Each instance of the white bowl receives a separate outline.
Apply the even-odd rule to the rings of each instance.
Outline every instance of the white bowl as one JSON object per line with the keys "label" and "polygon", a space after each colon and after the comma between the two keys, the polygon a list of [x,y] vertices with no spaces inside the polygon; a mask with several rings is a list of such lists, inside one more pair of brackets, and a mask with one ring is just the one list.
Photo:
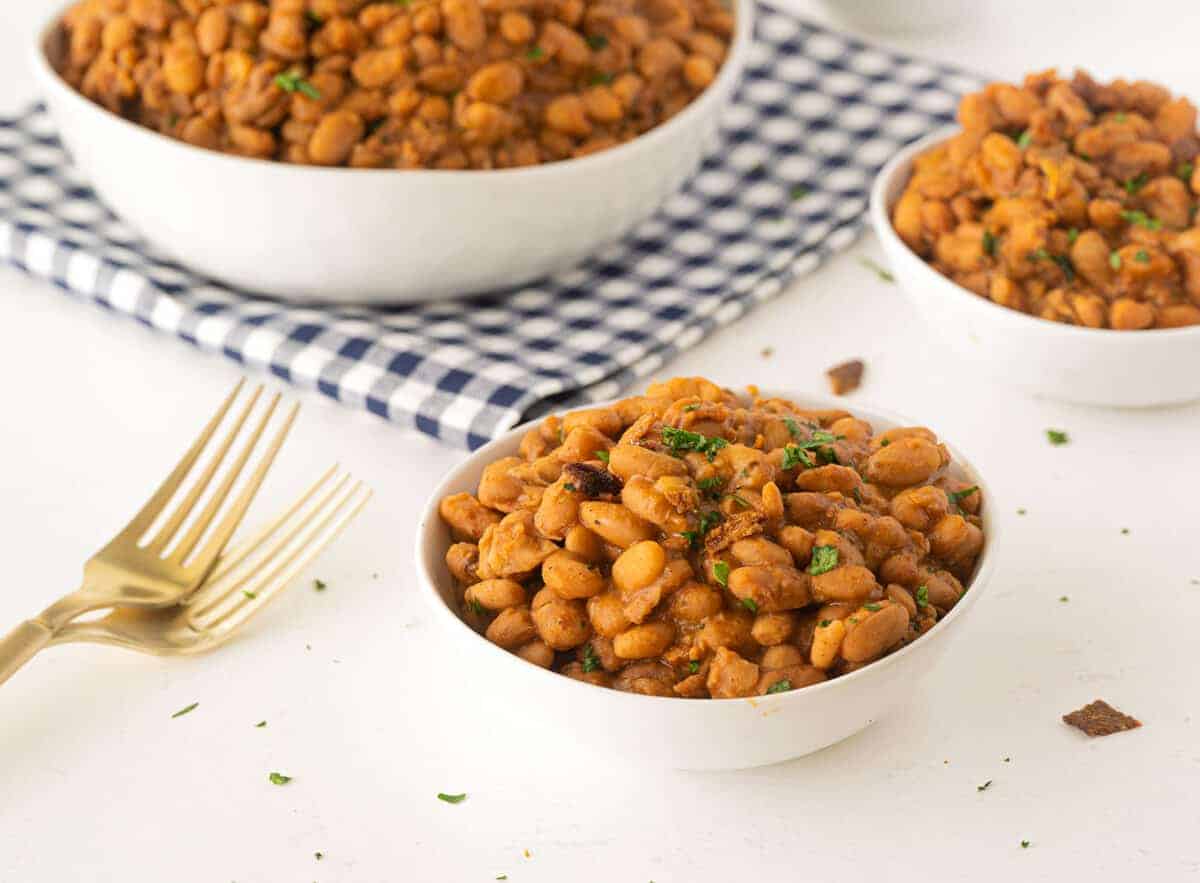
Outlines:
{"label": "white bowl", "polygon": [[[924,636],[904,648],[864,668],[829,681],[791,692],[749,698],[700,700],[637,695],[587,684],[539,667],[495,646],[464,623],[455,610],[455,583],[443,560],[452,539],[438,512],[438,502],[449,493],[475,492],[484,467],[494,459],[515,454],[528,425],[515,429],[478,450],[447,475],[426,504],[416,535],[415,554],[420,587],[445,635],[446,657],[456,659],[465,672],[454,689],[474,691],[465,701],[500,707],[506,712],[480,716],[487,728],[511,726],[555,735],[599,753],[619,756],[626,762],[683,769],[738,769],[774,763],[811,753],[855,734],[896,708],[910,702],[921,680],[939,662],[960,622],[978,600],[991,577],[996,556],[998,503],[981,475],[952,447],[955,461],[984,494],[983,520],[986,542],[968,591],[951,612]],[[915,423],[856,403],[852,411],[872,423],[878,430]],[[846,403],[818,396],[792,397],[804,407],[843,408]]]}
{"label": "white bowl", "polygon": [[649,217],[696,169],[715,140],[721,113],[738,82],[750,46],[753,27],[753,0],[734,0],[737,28],[728,56],[715,81],[689,106],[662,125],[628,143],[582,158],[521,169],[486,171],[382,170],[313,167],[250,159],[196,148],[129,122],[76,93],[53,69],[45,53],[62,10],[47,23],[31,53],[34,70],[63,142],[102,200],[145,238],[190,268],[236,287],[298,301],[382,303],[443,299],[519,285],[574,266]]}
{"label": "white bowl", "polygon": [[891,224],[891,209],[908,182],[914,158],[958,133],[957,127],[940,130],[906,147],[883,167],[872,186],[870,219],[901,287],[954,356],[996,382],[1010,384],[1053,399],[1110,406],[1153,406],[1200,399],[1200,326],[1134,331],[1086,328],[1045,320],[999,305],[964,288],[937,272],[902,241]]}

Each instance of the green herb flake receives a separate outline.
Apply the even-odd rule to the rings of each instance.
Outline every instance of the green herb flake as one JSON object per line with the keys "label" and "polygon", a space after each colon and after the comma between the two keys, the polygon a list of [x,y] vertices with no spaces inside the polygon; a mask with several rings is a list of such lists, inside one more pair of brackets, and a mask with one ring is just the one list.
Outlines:
{"label": "green herb flake", "polygon": [[610,455],[608,451],[604,450],[596,450],[594,453],[597,458],[607,465],[610,463]]}
{"label": "green herb flake", "polygon": [[691,674],[694,674],[698,672],[700,668],[700,662],[697,660],[691,660],[688,664],[688,669]]}
{"label": "green herb flake", "polygon": [[803,465],[807,468],[813,468],[816,464],[812,459],[802,448],[797,445],[787,445],[784,449],[783,457],[781,467],[785,470],[791,469],[799,465]]}
{"label": "green herb flake", "polygon": [[784,678],[772,684],[766,691],[767,694],[775,694],[785,692],[792,690],[792,685],[790,679]]}
{"label": "green herb flake", "polygon": [[1069,443],[1069,437],[1066,431],[1055,429],[1046,429],[1046,435],[1049,443],[1055,446],[1061,446]]}
{"label": "green herb flake", "polygon": [[473,613],[478,616],[483,616],[486,614],[486,610],[478,600],[478,599],[473,598],[468,601],[468,606]]}
{"label": "green herb flake", "polygon": [[437,795],[437,799],[450,804],[458,804],[462,802],[466,799],[467,795],[466,793],[450,794],[439,792]]}
{"label": "green herb flake", "polygon": [[699,531],[702,536],[722,521],[722,515],[716,511],[710,511],[701,514],[699,521]]}
{"label": "green herb flake", "polygon": [[589,643],[585,646],[583,658],[581,662],[583,673],[589,673],[596,670],[601,667],[601,661],[594,651],[592,644]]}
{"label": "green herb flake", "polygon": [[894,283],[895,279],[894,275],[876,262],[866,257],[859,257],[860,264],[876,273],[881,280],[888,283]]}
{"label": "green herb flake", "polygon": [[971,486],[962,490],[950,493],[947,496],[950,504],[961,509],[961,500],[978,492],[979,490],[978,486]]}
{"label": "green herb flake", "polygon": [[1123,210],[1120,214],[1125,221],[1152,231],[1160,230],[1162,226],[1161,220],[1148,215],[1143,210]]}
{"label": "green herb flake", "polygon": [[299,92],[310,99],[317,100],[321,98],[320,92],[297,71],[293,70],[276,75],[274,82],[277,87],[286,92],[291,93]]}
{"label": "green herb flake", "polygon": [[194,702],[189,705],[177,711],[170,716],[173,719],[181,717],[195,710],[198,706],[198,702]]}
{"label": "green herb flake", "polygon": [[885,438],[881,440],[880,447],[886,447],[890,445],[890,440],[886,438]]}
{"label": "green herb flake", "polygon": [[751,504],[745,498],[738,494],[735,493],[730,495],[730,498],[734,500],[740,506],[745,509],[751,508]]}
{"label": "green herb flake", "polygon": [[1031,841],[1027,840],[1028,839],[1024,839],[1020,841],[1020,845],[1022,849],[1027,849],[1031,845]]}
{"label": "green herb flake", "polygon": [[1029,147],[1032,141],[1032,134],[1027,130],[1024,131],[1016,138],[1016,145],[1022,149]]}
{"label": "green herb flake", "polygon": [[1135,260],[1140,263],[1146,264],[1150,263],[1150,257],[1147,251],[1142,248],[1135,253]]}
{"label": "green herb flake", "polygon": [[507,874],[500,874],[495,877],[495,880],[501,881],[505,881],[508,879]]}
{"label": "green herb flake", "polygon": [[832,620],[826,619],[819,622],[818,627],[823,628],[827,628],[832,624]]}
{"label": "green herb flake", "polygon": [[612,74],[603,72],[595,72],[589,79],[589,84],[593,86],[604,85],[612,84],[614,78]]}
{"label": "green herb flake", "polygon": [[1126,180],[1123,185],[1124,189],[1130,194],[1134,194],[1145,187],[1149,180],[1147,173],[1141,173],[1133,178]]}
{"label": "green herb flake", "polygon": [[980,792],[986,791],[992,784],[993,780],[988,780],[985,782],[977,786],[977,791]]}
{"label": "green herb flake", "polygon": [[573,493],[578,489],[573,483],[568,482],[563,485],[564,490]]}
{"label": "green herb flake", "polygon": [[319,27],[323,24],[323,20],[314,12],[311,10],[305,10],[305,17],[308,23],[314,27]]}
{"label": "green herb flake", "polygon": [[1064,595],[1059,597],[1059,599],[1058,599],[1060,603],[1065,603],[1069,602],[1069,596]]}
{"label": "green herb flake", "polygon": [[315,591],[324,591],[327,587],[327,583],[319,579],[314,579],[313,583]]}
{"label": "green herb flake", "polygon": [[706,455],[709,461],[713,461],[718,451],[730,444],[726,439],[719,437],[710,437],[690,431],[664,425],[661,430],[662,440],[675,456],[687,451],[694,451]]}
{"label": "green herb flake", "polygon": [[[757,614],[759,609],[757,603],[751,598],[745,598],[741,600],[742,605],[751,612]],[[722,582],[723,586],[724,582]]]}
{"label": "green herb flake", "polygon": [[254,592],[246,590],[243,590],[243,594],[246,598],[251,599],[256,599],[258,595]]}
{"label": "green herb flake", "polygon": [[257,728],[264,728],[268,725],[266,720],[262,720],[254,725],[256,729]]}
{"label": "green herb flake", "polygon": [[278,786],[286,785],[292,781],[293,777],[277,772],[270,772],[268,778],[271,783]]}
{"label": "green herb flake", "polygon": [[924,608],[929,606],[928,593],[928,588],[926,584],[921,584],[916,591],[916,602],[919,608]]}
{"label": "green herb flake", "polygon": [[796,185],[790,189],[790,195],[793,200],[798,200],[807,196],[811,191],[806,187],[802,185]]}
{"label": "green herb flake", "polygon": [[719,476],[713,476],[697,482],[697,488],[708,496],[715,499],[720,496],[720,490],[724,483],[724,479]]}
{"label": "green herb flake", "polygon": [[837,546],[816,546],[813,550],[808,571],[811,575],[820,575],[830,571],[838,565],[839,557]]}
{"label": "green herb flake", "polygon": [[534,46],[526,52],[526,58],[533,60],[541,60],[544,56],[544,50],[539,46]]}
{"label": "green herb flake", "polygon": [[607,36],[596,34],[598,35],[590,35],[586,37],[586,42],[590,48],[597,51],[606,48],[609,42]]}
{"label": "green herb flake", "polygon": [[701,403],[693,403],[683,407],[682,411],[686,413],[691,412],[697,410],[701,407]]}
{"label": "green herb flake", "polygon": [[865,609],[871,612],[876,612],[882,609],[880,604],[874,603],[868,603],[863,605]]}
{"label": "green herb flake", "polygon": [[1179,165],[1176,170],[1176,176],[1185,181],[1190,181],[1195,167],[1193,162],[1184,162]]}
{"label": "green herb flake", "polygon": [[1074,281],[1076,275],[1074,266],[1069,257],[1065,255],[1052,255],[1051,259],[1060,269],[1063,273],[1068,284]]}
{"label": "green herb flake", "polygon": [[1020,516],[1027,514],[1027,509],[1021,507],[1016,510],[1016,514]]}
{"label": "green herb flake", "polygon": [[1079,229],[1072,227],[1067,231],[1068,241],[1070,244],[1074,244],[1077,239],[1079,235]]}
{"label": "green herb flake", "polygon": [[995,255],[997,244],[997,237],[989,231],[985,230],[982,236],[982,246],[983,250],[987,255],[991,256]]}
{"label": "green herb flake", "polygon": [[713,564],[712,570],[714,579],[722,586],[727,586],[728,577],[730,569],[728,563],[722,561],[718,561]]}
{"label": "green herb flake", "polygon": [[687,540],[690,546],[695,546],[699,538],[699,532],[697,531],[686,530],[679,533],[680,536]]}
{"label": "green herb flake", "polygon": [[1128,528],[1121,528],[1120,533],[1123,535],[1129,535],[1130,533],[1130,529]]}
{"label": "green herb flake", "polygon": [[796,421],[789,417],[785,417],[784,420],[785,425],[793,438],[798,438],[801,433],[800,428]]}

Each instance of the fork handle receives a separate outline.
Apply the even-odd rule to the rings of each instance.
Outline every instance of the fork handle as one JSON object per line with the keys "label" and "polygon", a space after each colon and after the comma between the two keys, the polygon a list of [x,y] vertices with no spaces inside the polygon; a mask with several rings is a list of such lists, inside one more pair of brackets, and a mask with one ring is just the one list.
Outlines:
{"label": "fork handle", "polygon": [[54,633],[49,627],[37,620],[27,620],[19,625],[0,641],[0,685],[4,682],[51,641]]}

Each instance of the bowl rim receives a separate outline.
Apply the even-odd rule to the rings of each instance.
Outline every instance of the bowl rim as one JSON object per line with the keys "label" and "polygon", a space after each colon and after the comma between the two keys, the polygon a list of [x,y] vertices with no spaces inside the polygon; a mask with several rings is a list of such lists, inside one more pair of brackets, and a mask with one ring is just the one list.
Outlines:
{"label": "bowl rim", "polygon": [[[924,635],[899,650],[850,673],[799,689],[782,693],[689,702],[682,697],[647,696],[598,687],[537,666],[493,644],[465,623],[440,595],[425,550],[430,533],[441,525],[437,506],[452,485],[458,484],[465,473],[478,472],[491,460],[515,453],[515,442],[548,414],[522,423],[468,455],[444,476],[422,507],[415,534],[414,555],[420,592],[442,625],[474,642],[480,652],[493,651],[499,665],[507,665],[518,679],[523,671],[551,689],[571,689],[582,698],[590,695],[601,701],[627,702],[644,707],[647,702],[668,703],[668,707],[713,709],[712,714],[740,703],[756,707],[766,703],[801,701],[798,697],[813,696],[876,676],[926,646],[935,638],[945,637],[951,625],[971,609],[992,578],[999,535],[996,495],[975,466],[957,447],[942,440],[954,459],[984,494],[985,506],[982,516],[985,530],[985,545],[961,600]],[[855,403],[847,409],[846,402],[832,397],[805,393],[789,395],[770,389],[765,394],[785,396],[804,407],[850,410],[853,416],[898,426],[924,425],[896,413],[867,404]],[[616,398],[590,404],[586,407],[602,408],[622,399]],[[552,411],[559,417],[579,408]],[[444,549],[432,565],[444,564]]]}
{"label": "bowl rim", "polygon": [[897,247],[919,264],[924,273],[944,284],[931,284],[930,288],[943,292],[953,291],[952,297],[966,298],[985,320],[1014,320],[1034,333],[1043,333],[1114,342],[1121,341],[1123,345],[1134,345],[1151,335],[1161,339],[1182,338],[1200,336],[1200,325],[1169,328],[1122,330],[1107,328],[1090,328],[1056,322],[997,304],[972,292],[937,271],[918,255],[901,239],[892,226],[887,192],[898,177],[911,175],[910,165],[916,156],[951,139],[963,131],[958,125],[948,125],[910,143],[895,153],[877,174],[870,193],[869,214],[876,235],[886,244]]}
{"label": "bowl rim", "polygon": [[208,159],[221,164],[273,170],[267,174],[297,173],[327,177],[355,176],[365,178],[398,174],[414,177],[435,175],[442,179],[479,180],[544,176],[577,171],[603,173],[605,167],[635,161],[637,156],[652,149],[694,119],[709,113],[720,113],[727,93],[737,88],[752,44],[755,19],[755,0],[728,0],[735,13],[734,35],[717,76],[702,93],[671,118],[625,143],[585,156],[531,166],[505,169],[369,169],[298,164],[242,156],[198,147],[168,136],[130,121],[85,97],[64,80],[48,59],[45,46],[65,13],[78,0],[68,0],[55,7],[39,29],[29,49],[30,63],[44,89],[54,89],[77,109],[104,123],[123,127],[136,137],[145,136],[158,141],[165,149],[181,151],[180,155]]}

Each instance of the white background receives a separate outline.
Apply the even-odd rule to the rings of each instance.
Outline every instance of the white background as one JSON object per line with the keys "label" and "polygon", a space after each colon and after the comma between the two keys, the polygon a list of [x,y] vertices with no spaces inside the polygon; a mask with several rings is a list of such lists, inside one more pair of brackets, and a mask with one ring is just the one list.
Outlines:
{"label": "white background", "polygon": [[[848,357],[864,357],[869,371],[858,397],[925,421],[968,452],[998,490],[1003,556],[990,595],[979,603],[941,669],[930,673],[916,703],[840,746],[788,764],[746,772],[699,774],[643,769],[635,756],[614,764],[475,712],[469,680],[415,593],[410,541],[422,499],[461,454],[311,395],[255,512],[261,519],[335,459],[371,482],[378,496],[356,525],[311,571],[330,585],[318,595],[304,579],[238,641],[207,659],[161,660],[104,648],[74,647],[47,651],[0,690],[0,881],[487,881],[504,872],[510,881],[958,880],[1193,879],[1200,874],[1200,824],[1198,451],[1200,407],[1114,411],[1036,401],[1014,391],[979,386],[942,354],[899,292],[859,265],[858,255],[879,256],[870,238],[669,366],[668,373],[704,373],[725,384],[822,390],[824,367]],[[127,518],[239,373],[233,364],[66,297],[50,286],[0,268],[0,547],[3,551],[0,623],[15,623],[75,586],[81,562]],[[925,55],[1008,76],[1056,64],[1157,79],[1199,96],[1194,3],[1072,4],[1023,1],[988,5],[951,32],[886,39]],[[8,2],[0,16],[0,107],[12,109],[34,94],[23,59],[29,33],[49,5]],[[1061,724],[1058,716],[1099,696],[1144,720],[1142,730],[1092,742]],[[1046,427],[1069,430],[1070,446],[1047,445]],[[437,791],[470,793],[457,807],[435,800]],[[703,739],[704,733],[647,733],[646,739]],[[296,777],[286,788],[267,783],[271,769]],[[200,707],[175,721],[169,715],[193,701]],[[526,699],[507,697],[515,718]]]}

